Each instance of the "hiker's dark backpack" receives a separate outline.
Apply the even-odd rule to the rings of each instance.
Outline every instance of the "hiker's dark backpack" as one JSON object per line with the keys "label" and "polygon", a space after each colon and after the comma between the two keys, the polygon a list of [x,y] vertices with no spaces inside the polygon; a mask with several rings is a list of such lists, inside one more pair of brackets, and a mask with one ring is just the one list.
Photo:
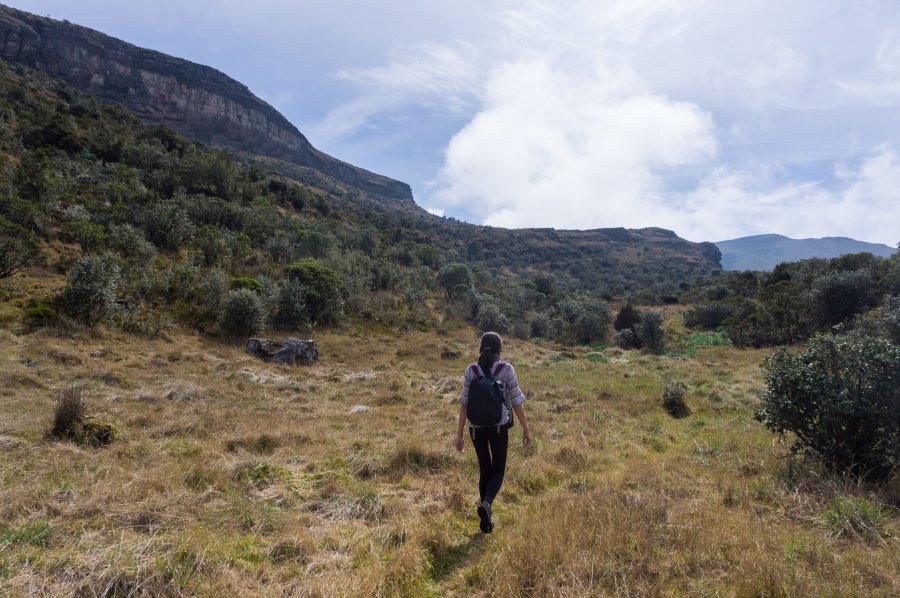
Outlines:
{"label": "hiker's dark backpack", "polygon": [[509,415],[509,420],[505,427],[513,427],[513,412],[511,406],[507,400],[504,385],[496,376],[508,365],[502,362],[493,373],[489,371],[483,371],[478,364],[472,364],[471,368],[474,376],[469,385],[467,408],[467,417],[474,426],[479,427],[499,426],[503,415],[502,407],[506,404]]}

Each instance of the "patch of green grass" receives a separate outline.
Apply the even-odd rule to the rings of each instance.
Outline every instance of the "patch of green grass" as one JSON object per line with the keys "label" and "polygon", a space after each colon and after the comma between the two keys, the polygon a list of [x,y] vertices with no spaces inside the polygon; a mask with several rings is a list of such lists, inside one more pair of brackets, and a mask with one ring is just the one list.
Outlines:
{"label": "patch of green grass", "polygon": [[550,357],[549,360],[551,363],[555,363],[568,361],[577,359],[577,356],[571,353],[560,353]]}
{"label": "patch of green grass", "polygon": [[886,527],[891,516],[887,509],[877,504],[860,497],[839,497],[832,501],[822,512],[822,519],[829,531],[829,535],[833,537],[847,537],[869,542],[878,543],[890,536],[890,530]]}
{"label": "patch of green grass", "polygon": [[252,462],[240,465],[236,470],[234,476],[236,480],[259,487],[263,487],[271,485],[280,480],[289,481],[292,476],[291,472],[282,466],[265,462]]}
{"label": "patch of green grass", "polygon": [[5,526],[0,529],[0,548],[25,544],[40,547],[47,546],[54,532],[55,528],[46,522],[34,523],[30,522],[17,526]]}
{"label": "patch of green grass", "polygon": [[591,353],[584,355],[584,359],[593,362],[604,363],[608,363],[608,359],[600,353]]}
{"label": "patch of green grass", "polygon": [[665,352],[666,355],[682,357],[695,357],[697,353],[698,349],[706,347],[723,346],[729,346],[733,344],[723,332],[716,331],[712,332],[695,332],[688,335],[680,342],[676,348]]}

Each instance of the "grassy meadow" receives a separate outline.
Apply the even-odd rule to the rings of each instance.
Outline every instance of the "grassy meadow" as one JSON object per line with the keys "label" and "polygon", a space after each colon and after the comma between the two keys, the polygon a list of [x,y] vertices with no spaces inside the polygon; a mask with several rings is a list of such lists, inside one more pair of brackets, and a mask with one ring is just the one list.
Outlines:
{"label": "grassy meadow", "polygon": [[[0,337],[0,595],[105,596],[480,596],[894,596],[900,589],[900,549],[896,486],[864,487],[821,474],[813,464],[790,458],[787,447],[752,418],[763,383],[759,364],[769,351],[713,346],[716,337],[688,335],[674,309],[666,314],[672,354],[657,356],[599,346],[575,348],[508,338],[504,356],[515,366],[528,400],[526,408],[535,441],[527,450],[521,447],[521,428],[513,427],[507,480],[495,506],[496,531],[481,535],[475,513],[477,466],[471,446],[461,455],[452,450],[461,376],[478,346],[474,328],[404,332],[356,324],[315,334],[321,362],[307,367],[272,366],[245,355],[241,346],[183,332],[150,341],[111,329],[22,332],[9,317]],[[109,447],[94,449],[48,439],[57,396],[72,386],[86,398],[90,413],[117,426],[118,436]],[[663,384],[672,377],[685,381],[691,415],[675,420],[660,408]]]}

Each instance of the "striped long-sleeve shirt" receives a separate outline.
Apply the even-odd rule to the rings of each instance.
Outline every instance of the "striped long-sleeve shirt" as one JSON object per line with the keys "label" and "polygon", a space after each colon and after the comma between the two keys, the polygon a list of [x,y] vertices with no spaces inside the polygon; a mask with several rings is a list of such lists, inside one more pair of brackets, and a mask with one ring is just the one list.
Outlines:
{"label": "striped long-sleeve shirt", "polygon": [[[492,369],[492,373],[496,379],[503,383],[506,396],[513,408],[524,403],[526,399],[520,387],[513,367],[509,364],[499,359],[494,365]],[[463,387],[460,397],[460,402],[463,406],[468,404],[468,396],[470,383],[480,372],[480,368],[477,364],[473,364],[466,369]],[[511,416],[505,404],[503,407],[503,414],[499,425],[504,425],[509,422]],[[471,422],[467,422],[470,427],[472,427]]]}

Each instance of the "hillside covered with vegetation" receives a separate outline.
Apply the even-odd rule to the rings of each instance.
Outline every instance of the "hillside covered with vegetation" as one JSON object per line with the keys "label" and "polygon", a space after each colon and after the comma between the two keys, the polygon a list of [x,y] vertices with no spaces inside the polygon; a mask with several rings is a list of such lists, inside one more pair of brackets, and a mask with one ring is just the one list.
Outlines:
{"label": "hillside covered with vegetation", "polygon": [[[0,108],[3,118],[0,224],[3,243],[17,248],[4,250],[5,274],[18,265],[42,265],[46,271],[85,277],[108,289],[108,304],[97,303],[89,314],[48,292],[27,305],[32,325],[67,314],[86,323],[113,319],[125,328],[152,335],[173,322],[206,331],[220,328],[228,291],[249,290],[259,301],[260,321],[290,330],[351,315],[399,325],[438,325],[433,313],[471,320],[519,335],[570,337],[576,320],[601,309],[600,299],[642,290],[651,301],[666,295],[674,300],[699,276],[717,270],[717,252],[682,241],[664,230],[514,231],[475,226],[433,216],[408,205],[350,189],[320,173],[291,164],[226,154],[191,142],[163,127],[142,124],[125,110],[103,104],[37,74],[4,68],[0,77]],[[312,280],[297,280],[297,264],[305,261],[328,281],[328,288],[315,290]],[[71,269],[82,257],[91,263]],[[437,311],[423,309],[429,301]]]}

